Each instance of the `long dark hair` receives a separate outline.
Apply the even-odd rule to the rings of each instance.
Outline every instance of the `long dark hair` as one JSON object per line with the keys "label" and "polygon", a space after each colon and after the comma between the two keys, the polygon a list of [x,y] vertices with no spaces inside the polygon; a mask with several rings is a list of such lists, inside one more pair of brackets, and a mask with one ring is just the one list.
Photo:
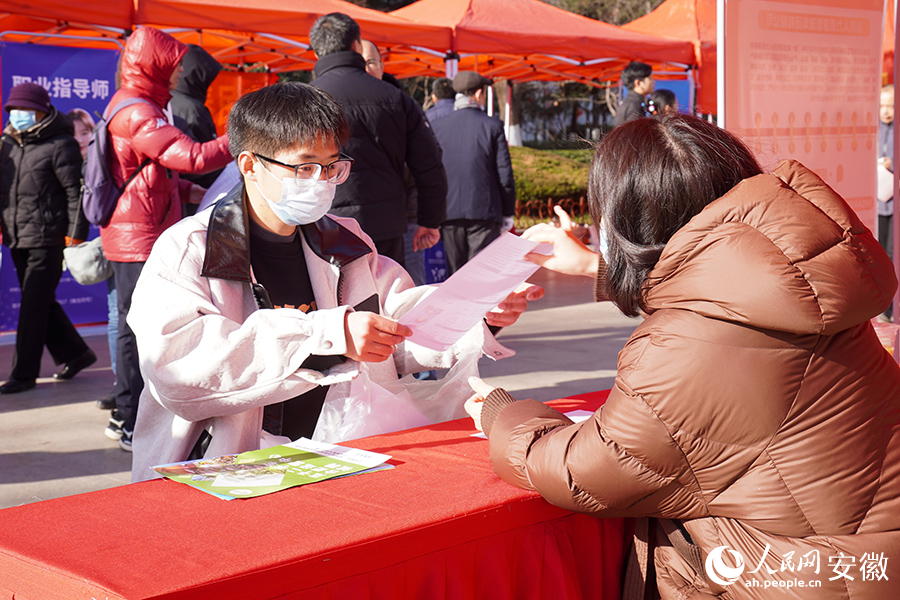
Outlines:
{"label": "long dark hair", "polygon": [[644,284],[648,274],[655,265],[669,239],[694,216],[745,178],[760,174],[761,168],[749,149],[733,135],[701,119],[677,114],[664,117],[633,120],[616,128],[599,143],[591,167],[588,188],[588,197],[593,220],[605,231],[608,241],[607,294],[625,315],[634,316],[646,308],[644,301]]}

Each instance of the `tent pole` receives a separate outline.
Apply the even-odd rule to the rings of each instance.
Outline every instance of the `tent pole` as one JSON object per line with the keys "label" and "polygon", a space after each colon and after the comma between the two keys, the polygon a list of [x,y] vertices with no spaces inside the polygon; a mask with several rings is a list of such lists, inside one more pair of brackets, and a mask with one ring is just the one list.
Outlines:
{"label": "tent pole", "polygon": [[510,128],[511,108],[512,81],[507,81],[505,103],[504,133],[508,144],[509,143],[511,132]]}
{"label": "tent pole", "polygon": [[493,102],[494,98],[493,89],[493,85],[489,85],[487,88],[487,112],[488,116],[493,116],[494,111],[493,110]]}
{"label": "tent pole", "polygon": [[[900,95],[894,93],[894,111],[895,117],[892,124],[894,132],[893,145],[893,154],[894,160],[892,165],[894,178],[893,211],[892,226],[893,232],[893,254],[892,258],[896,273],[900,276],[900,168],[898,168],[896,160],[900,155],[900,135],[897,116],[900,112]],[[900,38],[897,34],[900,23],[897,0],[893,0],[894,14],[894,59],[893,66],[895,91],[900,79],[900,62],[898,58],[900,54]],[[900,289],[894,294],[892,317],[895,323],[900,319]],[[900,340],[895,339],[894,352],[894,359],[900,364]]]}
{"label": "tent pole", "polygon": [[717,11],[716,15],[717,29],[717,45],[716,49],[717,61],[717,105],[716,110],[718,127],[725,128],[725,37],[724,33],[725,27],[725,10],[726,0],[717,0]]}
{"label": "tent pole", "polygon": [[697,116],[696,105],[696,87],[695,70],[689,67],[686,69],[689,88],[689,98],[690,114]]}

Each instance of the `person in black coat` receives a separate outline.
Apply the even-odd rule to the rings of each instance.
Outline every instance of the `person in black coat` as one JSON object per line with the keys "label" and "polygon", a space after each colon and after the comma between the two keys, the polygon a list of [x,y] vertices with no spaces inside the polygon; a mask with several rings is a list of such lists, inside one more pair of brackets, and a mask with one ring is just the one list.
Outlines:
{"label": "person in black coat", "polygon": [[646,117],[647,113],[645,102],[646,96],[654,91],[655,83],[652,77],[652,66],[632,60],[624,69],[621,78],[622,84],[628,93],[619,105],[614,120],[614,125],[618,126],[635,119]]}
{"label": "person in black coat", "polygon": [[508,146],[502,122],[482,111],[486,98],[485,90],[491,81],[472,71],[462,71],[453,78],[453,89],[457,92],[453,112],[432,122],[432,127],[443,150],[443,162],[448,178],[447,218],[440,228],[447,260],[448,274],[452,274],[505,231],[512,228],[515,214],[515,184]]}
{"label": "person in black coat", "polygon": [[341,151],[355,159],[349,179],[336,189],[332,214],[354,218],[373,240],[379,253],[403,265],[405,253],[403,235],[407,228],[407,195],[403,169],[406,163],[415,182],[418,196],[417,215],[418,228],[414,242],[417,250],[431,247],[440,239],[439,228],[445,217],[447,184],[439,147],[422,110],[414,100],[399,89],[368,74],[363,56],[359,25],[343,13],[332,13],[319,18],[310,31],[310,43],[318,58],[314,71],[316,78],[312,85],[325,91],[339,103],[351,128],[351,138]]}
{"label": "person in black coat", "polygon": [[71,121],[52,106],[47,91],[35,83],[23,83],[13,88],[4,107],[10,114],[10,120],[0,139],[0,206],[3,243],[9,247],[21,289],[21,302],[11,377],[0,388],[2,394],[18,393],[33,388],[39,375],[43,346],[46,345],[55,363],[65,365],[53,378],[69,379],[96,360],[96,356],[77,332],[55,297],[55,291],[62,274],[63,250],[67,243],[79,243],[86,238],[88,230],[87,220],[79,219],[82,158]]}
{"label": "person in black coat", "polygon": [[[217,138],[217,132],[214,120],[206,104],[209,87],[222,69],[220,63],[201,46],[190,44],[182,62],[183,71],[170,100],[173,117],[173,124],[197,142],[207,142]],[[205,188],[209,188],[221,172],[222,168],[205,174],[180,174],[180,176]]]}

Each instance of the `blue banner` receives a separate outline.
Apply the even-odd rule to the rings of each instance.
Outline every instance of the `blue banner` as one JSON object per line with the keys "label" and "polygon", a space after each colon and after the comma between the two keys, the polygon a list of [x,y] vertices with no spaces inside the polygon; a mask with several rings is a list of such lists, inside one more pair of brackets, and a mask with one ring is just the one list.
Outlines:
{"label": "blue banner", "polygon": [[[115,76],[119,55],[119,51],[88,48],[79,48],[0,42],[0,94],[4,105],[12,87],[25,82],[37,83],[47,89],[53,105],[58,111],[68,114],[75,127],[75,134],[84,153],[94,123],[102,113],[115,90]],[[74,324],[107,322],[107,283],[81,287],[65,270],[56,293],[57,298]],[[21,293],[13,264],[7,248],[3,245],[0,266],[0,331],[14,330],[17,324]],[[8,112],[2,110],[2,123],[4,128],[8,120]],[[97,236],[100,230],[93,225],[89,239]]]}

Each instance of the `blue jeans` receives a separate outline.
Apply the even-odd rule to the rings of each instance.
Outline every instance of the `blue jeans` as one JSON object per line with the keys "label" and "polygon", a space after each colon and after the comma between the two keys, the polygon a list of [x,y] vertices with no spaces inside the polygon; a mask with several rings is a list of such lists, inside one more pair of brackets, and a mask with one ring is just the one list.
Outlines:
{"label": "blue jeans", "polygon": [[116,341],[118,334],[118,318],[117,293],[114,276],[110,276],[107,280],[108,293],[107,297],[108,305],[108,344],[112,371],[114,378],[116,373]]}

